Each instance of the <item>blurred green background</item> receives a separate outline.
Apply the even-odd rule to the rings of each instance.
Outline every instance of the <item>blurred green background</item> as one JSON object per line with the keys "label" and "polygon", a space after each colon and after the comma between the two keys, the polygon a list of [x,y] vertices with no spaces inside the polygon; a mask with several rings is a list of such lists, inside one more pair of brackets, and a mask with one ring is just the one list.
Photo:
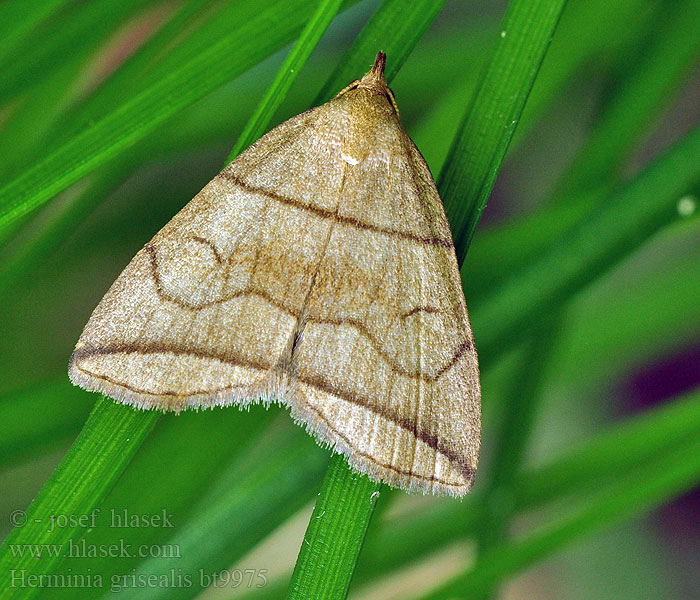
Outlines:
{"label": "blurred green background", "polygon": [[[536,336],[518,338],[483,365],[483,451],[475,488],[479,502],[411,496],[384,488],[351,589],[351,598],[419,598],[470,567],[489,541],[490,518],[496,513],[501,542],[523,538],[586,504],[588,496],[575,490],[521,510],[512,508],[514,479],[502,489],[498,485],[499,444],[513,426],[524,439],[514,470],[528,474],[643,413],[682,401],[688,405],[683,421],[697,423],[688,436],[698,439],[700,372],[700,229],[695,206],[700,178],[688,176],[694,182],[678,200],[679,219],[655,233],[589,283],[552,306]],[[290,3],[286,12],[267,0],[263,9],[302,15],[274,48],[263,47],[238,76],[184,108],[14,224],[0,252],[0,432],[0,533],[8,534],[12,512],[27,507],[80,431],[97,396],[70,387],[66,374],[69,355],[91,311],[131,257],[220,170],[237,137],[278,69],[315,2]],[[545,247],[666,152],[700,122],[700,1],[570,0],[565,9],[462,270],[468,308],[476,317],[498,287],[536,260]],[[265,569],[270,584],[258,591],[235,585],[136,588],[127,581],[120,595],[221,598],[274,596],[284,590],[330,456],[294,424],[283,409],[254,407],[247,413],[230,408],[162,417],[101,507],[101,520],[113,509],[138,514],[171,514],[174,527],[112,528],[103,521],[87,534],[91,544],[177,544],[188,560],[98,557],[64,559],[57,571],[105,576],[163,573],[184,577],[188,570]],[[144,0],[46,1],[35,4],[11,1],[0,7],[0,177],[2,186],[176,68],[180,61],[212,43],[253,10],[251,2]],[[524,570],[504,576],[489,594],[505,598],[690,599],[700,597],[698,524],[700,500],[697,479],[661,505],[591,529]],[[437,177],[498,35],[506,1],[447,1],[392,82],[404,126]],[[275,116],[274,125],[309,107],[380,1],[347,2],[327,31]],[[41,592],[38,597],[93,598],[110,590],[56,588]],[[587,493],[628,474],[624,465],[599,482],[592,476]],[[209,520],[222,519],[202,543],[194,532]],[[473,319],[476,344],[489,323]],[[623,439],[610,455],[625,456],[629,449]],[[522,392],[529,408],[517,414]],[[402,536],[408,522],[416,538]]]}

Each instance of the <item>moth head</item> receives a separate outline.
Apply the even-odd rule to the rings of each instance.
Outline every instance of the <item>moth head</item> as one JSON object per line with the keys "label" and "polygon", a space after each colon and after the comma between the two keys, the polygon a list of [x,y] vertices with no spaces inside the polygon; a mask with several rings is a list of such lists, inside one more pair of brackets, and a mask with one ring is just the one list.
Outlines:
{"label": "moth head", "polygon": [[375,62],[371,70],[366,73],[362,78],[354,81],[341,91],[336,97],[341,96],[355,89],[364,89],[378,95],[384,96],[387,100],[398,117],[400,117],[399,111],[394,94],[387,84],[384,73],[386,61],[386,56],[383,51],[379,51],[376,57]]}

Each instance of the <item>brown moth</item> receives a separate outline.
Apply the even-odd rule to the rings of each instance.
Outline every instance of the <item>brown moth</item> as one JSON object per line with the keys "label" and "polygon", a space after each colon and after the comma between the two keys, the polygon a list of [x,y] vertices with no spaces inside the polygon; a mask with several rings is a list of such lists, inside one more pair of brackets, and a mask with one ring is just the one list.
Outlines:
{"label": "brown moth", "polygon": [[423,158],[402,127],[394,97],[384,78],[385,55],[380,52],[372,69],[329,102],[293,117],[266,134],[225,168],[134,257],[95,309],[71,357],[69,373],[72,383],[142,409],[176,410],[278,401],[321,442],[344,454],[353,468],[375,480],[408,490],[462,496],[471,488],[480,446],[480,387],[477,359],[449,227],[432,176]]}

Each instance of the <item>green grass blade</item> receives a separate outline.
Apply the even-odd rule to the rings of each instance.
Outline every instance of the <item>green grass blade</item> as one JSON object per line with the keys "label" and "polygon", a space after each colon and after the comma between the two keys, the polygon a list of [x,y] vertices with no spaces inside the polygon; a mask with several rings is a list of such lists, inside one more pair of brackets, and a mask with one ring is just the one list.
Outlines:
{"label": "green grass blade", "polygon": [[[298,456],[298,450],[288,444],[289,432],[297,433],[278,408],[257,406],[246,412],[233,407],[163,416],[110,493],[100,505],[100,518],[85,540],[94,547],[109,547],[125,538],[132,548],[161,547],[173,548],[174,552],[158,552],[158,561],[135,552],[117,556],[72,556],[54,569],[57,574],[66,576],[76,572],[101,573],[106,584],[101,592],[107,592],[109,582],[127,573],[141,571],[145,563],[156,573],[167,574],[171,568],[185,570],[194,583],[199,580],[199,568],[214,571],[230,565],[227,552],[245,552],[254,544],[254,536],[263,536],[283,518],[284,508],[273,503],[271,485],[265,483],[263,469],[267,463],[277,471],[280,460],[278,453]],[[125,509],[128,514],[168,514],[172,527],[152,527],[121,529],[112,527],[111,514],[123,514]],[[271,497],[267,507],[273,512],[244,511],[236,501],[242,495],[255,493],[249,489],[251,482],[258,484],[257,492]],[[301,482],[306,477],[319,479],[324,465],[320,465],[308,475],[304,473],[278,477],[280,495],[286,494],[288,503],[296,502],[290,495],[298,491],[286,483],[294,478]],[[58,600],[93,600],[97,594],[95,587],[51,592]],[[216,528],[206,517],[207,509],[218,508],[229,501],[230,511],[227,522],[218,522]],[[312,487],[304,498],[307,502],[314,489]],[[308,468],[313,456],[303,463]],[[326,463],[328,458],[321,453],[321,459]]]}
{"label": "green grass blade", "polygon": [[490,294],[509,277],[517,273],[539,258],[545,250],[586,219],[596,205],[600,204],[609,197],[609,190],[601,188],[574,196],[570,202],[558,203],[550,203],[530,213],[516,219],[493,225],[479,234],[470,248],[470,260],[463,264],[461,274],[465,292],[471,303],[475,305]]}
{"label": "green grass blade", "polygon": [[[112,400],[101,398],[96,404],[78,438],[26,512],[16,511],[17,525],[0,548],[0,585],[5,599],[25,599],[33,596],[42,589],[35,586],[12,585],[13,574],[25,572],[37,575],[50,573],[63,558],[63,554],[51,555],[47,550],[38,557],[26,551],[27,544],[35,548],[44,543],[59,550],[69,540],[77,541],[91,524],[87,520],[71,522],[64,528],[51,528],[53,515],[90,515],[106,495],[157,421],[161,413],[137,411],[125,406],[115,404]],[[25,550],[24,556],[17,556],[18,549]]]}
{"label": "green grass blade", "polygon": [[265,133],[276,111],[280,106],[290,88],[333,18],[338,11],[343,0],[322,0],[302,32],[299,38],[285,60],[273,82],[257,107],[255,112],[239,137],[228,159],[232,160],[252,143]]}
{"label": "green grass blade", "polygon": [[[193,54],[188,43],[195,34],[205,35],[206,24],[200,24],[203,13],[211,3],[206,0],[187,0],[178,6],[162,26],[157,29],[149,38],[121,63],[114,73],[83,102],[66,115],[64,124],[54,130],[54,136],[62,141],[79,131],[92,120],[99,119],[108,111],[120,105],[123,101],[126,92],[132,94],[153,84],[169,70],[174,68],[173,62],[184,62]],[[225,6],[215,6],[211,19],[219,19],[230,24],[230,18],[225,11]],[[180,40],[188,30],[191,36],[173,47],[174,40]],[[158,67],[166,62],[170,62],[169,68],[162,69]],[[197,27],[191,32],[194,23]]]}
{"label": "green grass blade", "polygon": [[497,174],[565,4],[565,0],[511,0],[501,25],[501,33],[485,74],[460,126],[443,169],[438,179],[438,185],[452,231],[458,260],[462,263],[493,186]]}
{"label": "green grass blade", "polygon": [[472,311],[480,355],[491,358],[504,349],[514,345],[508,341],[520,338],[527,323],[535,322],[553,308],[559,306],[574,293],[613,266],[665,226],[684,217],[678,214],[677,201],[690,189],[700,181],[700,128],[696,128],[624,189],[614,194],[606,204],[568,232],[546,252],[521,272],[508,280]]}
{"label": "green grass blade", "polygon": [[532,132],[532,128],[561,97],[564,90],[590,68],[591,64],[598,64],[604,61],[608,70],[623,71],[629,57],[624,49],[644,43],[648,39],[650,23],[655,23],[659,6],[655,3],[650,3],[645,0],[622,0],[612,3],[607,0],[581,0],[567,4],[537,79],[533,87],[509,150],[522,141]]}
{"label": "green grass blade", "polygon": [[286,43],[306,16],[307,2],[290,3],[278,1],[261,10],[259,3],[247,3],[239,5],[242,13],[238,28],[219,39],[173,71],[71,139],[44,159],[19,175],[0,190],[0,240],[9,226],[106,161],[128,148],[174,114],[234,77]]}
{"label": "green grass blade", "polygon": [[538,405],[542,397],[542,388],[550,359],[555,349],[557,335],[561,326],[561,315],[553,314],[539,328],[532,332],[526,343],[526,350],[518,357],[520,363],[511,376],[507,391],[503,400],[505,405],[498,430],[491,444],[495,449],[490,463],[486,482],[482,480],[483,508],[485,516],[477,533],[477,541],[480,555],[504,540],[513,511],[512,499],[516,476],[520,472],[529,443],[532,430],[535,424]]}
{"label": "green grass blade", "polygon": [[72,52],[101,38],[125,19],[133,15],[140,9],[149,4],[152,0],[97,0],[90,2],[72,4],[63,16],[63,26],[56,28],[49,18],[11,51],[0,68],[4,76],[0,80],[0,98],[6,99],[15,97],[29,88],[33,82],[39,80],[61,64],[57,57],[70,56]]}
{"label": "green grass blade", "polygon": [[[50,112],[32,122],[24,123],[13,114],[9,127],[4,129],[0,138],[0,150],[19,146],[25,150],[13,159],[10,165],[3,165],[3,174],[19,172],[21,166],[31,164],[44,158],[91,123],[99,120],[108,112],[123,103],[125,99],[134,94],[134,88],[138,86],[139,91],[158,78],[152,74],[154,65],[165,56],[171,56],[176,50],[167,51],[185,28],[190,29],[204,0],[189,0],[181,5],[164,24],[130,54],[116,70],[92,92],[84,91],[85,82],[78,81],[70,85],[52,89],[50,81],[58,75],[51,73],[41,79],[39,85],[50,90],[46,100],[35,91],[26,101],[31,105],[47,104],[47,99],[60,94],[69,96],[70,102],[65,105],[49,105]],[[62,61],[56,71],[64,71],[68,65],[76,62],[90,50],[104,50],[109,39],[104,34],[101,38],[91,38],[90,45],[84,42]],[[26,135],[28,126],[42,128],[42,137]],[[117,21],[113,27],[124,26],[123,22]],[[105,32],[110,35],[114,34],[112,30]],[[85,77],[85,71],[78,74]]]}
{"label": "green grass blade", "polygon": [[550,463],[518,475],[514,493],[514,502],[518,510],[529,509],[568,495],[578,494],[613,481],[619,476],[635,468],[643,468],[644,464],[682,444],[688,439],[697,438],[700,431],[700,390],[696,390],[687,395],[659,408],[631,418],[571,450]]}
{"label": "green grass blade", "polygon": [[8,252],[0,263],[0,298],[16,289],[24,277],[31,277],[35,268],[40,267],[43,261],[47,259],[90,213],[95,207],[96,203],[103,199],[120,183],[125,180],[134,167],[133,161],[121,162],[108,172],[97,173],[93,176],[65,192],[69,197],[64,199],[60,206],[43,219],[40,227],[36,227],[29,233],[23,235],[22,244],[13,246],[14,252]]}
{"label": "green grass blade", "polygon": [[[626,161],[634,144],[649,127],[662,102],[682,83],[683,75],[698,50],[698,40],[689,38],[681,14],[691,14],[679,9],[669,13],[664,23],[649,41],[649,35],[640,36],[634,43],[644,48],[640,59],[624,68],[612,99],[596,122],[592,134],[553,197],[562,202],[550,202],[533,214],[489,229],[481,235],[463,274],[465,282],[476,282],[469,296],[475,299],[474,293],[481,293],[532,261],[544,248],[578,221],[585,219],[592,208],[606,200],[617,167]],[[631,18],[636,23],[641,17],[632,15],[630,11],[643,15],[642,20],[646,22],[648,9],[630,1],[613,16],[608,14],[609,7],[599,7],[593,1],[590,6],[570,4],[564,14],[561,25],[575,26],[567,20],[575,8],[578,23],[594,10],[601,10],[605,29],[613,22],[619,30],[618,18]],[[595,36],[576,28],[576,36],[584,35],[583,46],[594,52],[599,22],[589,19],[596,31]],[[543,66],[543,76],[549,59],[561,61],[561,51],[557,57],[551,56],[558,48],[556,35],[552,48]],[[533,108],[529,99],[523,117]],[[532,92],[538,91],[539,79]],[[566,64],[554,68],[565,70]],[[523,132],[519,128],[516,137]],[[554,74],[559,81],[562,76]]]}
{"label": "green grass blade", "polygon": [[0,137],[0,153],[5,159],[0,166],[0,180],[5,180],[15,172],[25,167],[32,152],[46,142],[52,125],[61,118],[62,111],[73,96],[75,83],[83,70],[86,62],[96,47],[82,46],[79,52],[77,51],[58,68],[49,73],[39,81],[11,114],[9,119],[4,123]]}
{"label": "green grass blade", "polygon": [[352,473],[344,458],[336,454],[328,470],[298,557],[287,598],[305,600],[311,598],[322,598],[326,600],[339,600],[346,597],[359,552],[379,493],[377,486],[366,477]]}
{"label": "green grass blade", "polygon": [[391,82],[417,43],[442,9],[446,0],[417,0],[413,2],[402,0],[385,0],[377,9],[372,17],[364,27],[329,78],[317,97],[318,104],[328,101],[347,85],[364,74],[372,65],[378,51],[383,50],[387,56],[385,75],[387,82]]}
{"label": "green grass blade", "polygon": [[468,572],[425,597],[432,600],[452,598],[457,594],[463,597],[473,597],[481,595],[509,576],[521,571],[579,539],[596,531],[628,519],[653,508],[694,487],[700,478],[700,440],[696,438],[651,462],[631,475],[621,477],[606,491],[598,495],[582,509],[552,525],[520,541],[513,542],[485,553]]}

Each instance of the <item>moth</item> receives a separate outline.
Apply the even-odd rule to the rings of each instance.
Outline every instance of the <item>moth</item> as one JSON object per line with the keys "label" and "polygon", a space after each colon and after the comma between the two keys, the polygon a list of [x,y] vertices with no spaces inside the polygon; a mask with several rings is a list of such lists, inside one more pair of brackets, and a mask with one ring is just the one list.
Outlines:
{"label": "moth", "polygon": [[480,387],[477,357],[450,231],[436,186],[424,159],[402,127],[395,99],[384,78],[385,54],[379,53],[372,69],[329,102],[295,116],[267,133],[226,167],[137,253],[97,306],[80,337],[70,361],[69,374],[72,383],[138,408],[180,412],[184,409],[277,402],[289,407],[292,416],[322,443],[345,455],[351,467],[375,480],[408,490],[462,496],[472,487],[480,447]]}

